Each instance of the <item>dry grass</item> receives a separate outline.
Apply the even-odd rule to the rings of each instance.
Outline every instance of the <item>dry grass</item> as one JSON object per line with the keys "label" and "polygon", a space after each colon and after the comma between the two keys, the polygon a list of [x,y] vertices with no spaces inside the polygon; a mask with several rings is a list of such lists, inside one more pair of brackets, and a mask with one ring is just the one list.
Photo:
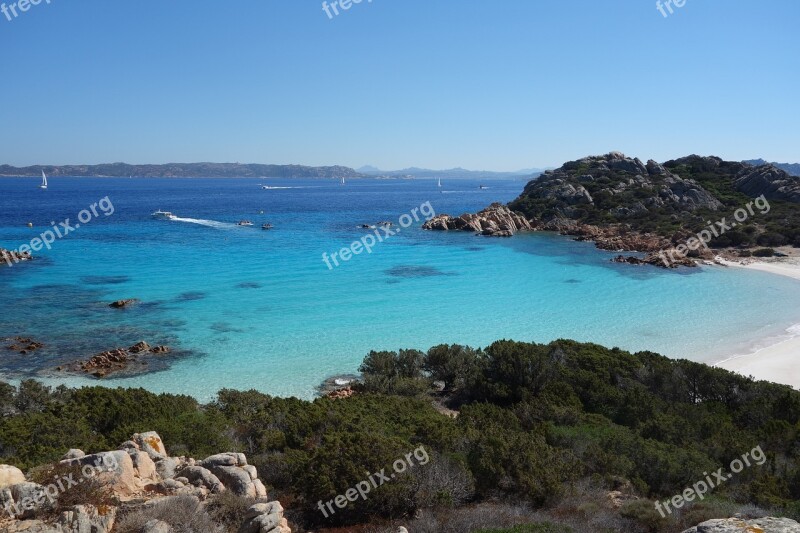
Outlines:
{"label": "dry grass", "polygon": [[209,515],[214,522],[222,527],[223,531],[227,533],[237,533],[244,522],[244,517],[248,508],[258,501],[254,498],[239,496],[229,491],[225,491],[208,501],[206,508]]}
{"label": "dry grass", "polygon": [[171,525],[174,533],[224,533],[223,528],[213,522],[209,514],[205,511],[197,498],[187,495],[181,495],[173,497],[164,498],[153,504],[143,506],[125,513],[116,524],[115,533],[142,533],[147,522],[156,519]]}

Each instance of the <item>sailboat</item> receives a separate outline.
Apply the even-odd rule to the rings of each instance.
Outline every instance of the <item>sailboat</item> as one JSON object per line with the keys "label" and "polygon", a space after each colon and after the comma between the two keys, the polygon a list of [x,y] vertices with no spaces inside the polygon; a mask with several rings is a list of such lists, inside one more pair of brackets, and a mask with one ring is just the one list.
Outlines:
{"label": "sailboat", "polygon": [[38,187],[41,189],[46,189],[48,188],[47,183],[47,179],[45,174],[43,170],[42,171],[42,184]]}
{"label": "sailboat", "polygon": [[345,185],[346,183],[345,184],[345,179],[343,176],[341,179],[341,185]]}
{"label": "sailboat", "polygon": [[438,188],[441,188],[442,186],[441,180],[439,177],[438,182]]}

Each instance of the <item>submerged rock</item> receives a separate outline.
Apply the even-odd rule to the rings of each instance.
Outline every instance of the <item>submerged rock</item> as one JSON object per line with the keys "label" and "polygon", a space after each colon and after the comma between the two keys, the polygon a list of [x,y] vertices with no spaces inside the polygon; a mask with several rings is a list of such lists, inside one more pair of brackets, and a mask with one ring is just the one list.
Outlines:
{"label": "submerged rock", "polygon": [[9,350],[18,352],[23,355],[24,355],[42,348],[45,344],[26,337],[14,337],[9,340],[13,343],[5,347]]}
{"label": "submerged rock", "polygon": [[136,299],[127,299],[123,300],[119,300],[111,303],[109,307],[118,309],[123,308],[129,307],[140,303],[140,300]]}
{"label": "submerged rock", "polygon": [[68,368],[72,371],[90,374],[99,378],[103,378],[115,373],[127,371],[133,364],[147,365],[147,357],[151,355],[159,355],[169,353],[170,349],[165,346],[152,347],[147,343],[142,341],[128,348],[118,348],[97,354],[87,360],[74,363]]}

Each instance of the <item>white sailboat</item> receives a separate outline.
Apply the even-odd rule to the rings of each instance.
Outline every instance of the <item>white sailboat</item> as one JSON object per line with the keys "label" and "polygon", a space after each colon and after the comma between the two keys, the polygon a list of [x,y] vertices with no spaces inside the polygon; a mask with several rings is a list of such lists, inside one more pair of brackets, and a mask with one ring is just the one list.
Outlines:
{"label": "white sailboat", "polygon": [[441,180],[439,177],[438,182],[438,188],[441,188],[442,186]]}
{"label": "white sailboat", "polygon": [[345,185],[346,183],[345,184],[345,179],[343,176],[341,179],[341,185]]}
{"label": "white sailboat", "polygon": [[45,174],[43,170],[42,171],[42,184],[38,187],[41,189],[46,189],[48,188],[46,175]]}

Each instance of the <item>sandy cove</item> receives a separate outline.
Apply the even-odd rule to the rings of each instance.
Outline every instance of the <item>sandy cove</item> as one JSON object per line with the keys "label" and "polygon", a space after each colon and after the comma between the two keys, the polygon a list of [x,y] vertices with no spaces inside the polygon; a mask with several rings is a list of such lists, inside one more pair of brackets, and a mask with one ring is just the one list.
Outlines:
{"label": "sandy cove", "polygon": [[[789,385],[800,390],[800,324],[789,329],[786,334],[787,338],[775,344],[746,355],[735,356],[720,362],[715,365],[747,376],[752,376],[756,379]],[[800,252],[796,249],[781,249],[781,251],[790,255],[790,257],[772,260],[745,260],[740,262],[716,259],[719,263],[726,266],[766,272],[792,278],[800,281]]]}

